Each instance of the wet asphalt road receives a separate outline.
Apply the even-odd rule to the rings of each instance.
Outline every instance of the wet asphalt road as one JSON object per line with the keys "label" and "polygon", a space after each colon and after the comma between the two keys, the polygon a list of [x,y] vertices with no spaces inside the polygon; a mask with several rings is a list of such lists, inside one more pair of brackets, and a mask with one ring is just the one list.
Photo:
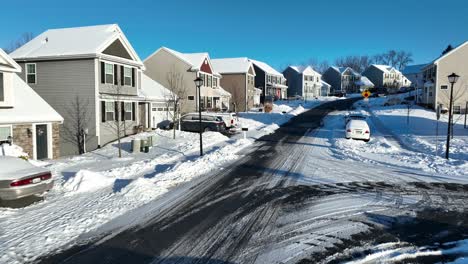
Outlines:
{"label": "wet asphalt road", "polygon": [[[73,247],[62,252],[57,252],[41,259],[39,263],[228,263],[277,263],[262,259],[261,254],[269,247],[269,243],[283,244],[287,247],[296,242],[291,242],[302,226],[289,232],[278,232],[281,228],[276,221],[287,212],[298,211],[307,206],[313,207],[316,199],[346,194],[349,199],[354,199],[355,194],[370,192],[373,200],[385,200],[385,195],[375,189],[390,190],[411,195],[415,188],[421,188],[417,184],[407,186],[392,186],[382,182],[370,185],[362,184],[346,184],[305,186],[296,184],[298,173],[307,162],[305,153],[309,150],[307,145],[301,143],[301,138],[320,126],[323,118],[331,111],[348,109],[356,100],[350,99],[326,103],[296,117],[272,134],[261,138],[249,149],[241,159],[227,168],[220,174],[203,181],[178,197],[175,205],[156,214],[143,224],[123,231],[103,241],[92,241],[87,244]],[[282,257],[285,263],[317,263],[338,252],[331,247],[318,254],[311,253],[307,258]],[[368,235],[356,238],[356,241],[340,240],[341,245],[360,246],[359,241],[367,242]],[[397,200],[398,206],[402,206],[401,198],[392,194],[388,199]],[[387,233],[376,233],[383,236],[382,240],[391,238]],[[437,185],[423,189],[445,188]],[[457,203],[467,197],[457,197]],[[348,260],[349,256],[342,256],[342,260]],[[466,192],[461,186],[461,193]],[[332,224],[326,223],[331,228]]]}

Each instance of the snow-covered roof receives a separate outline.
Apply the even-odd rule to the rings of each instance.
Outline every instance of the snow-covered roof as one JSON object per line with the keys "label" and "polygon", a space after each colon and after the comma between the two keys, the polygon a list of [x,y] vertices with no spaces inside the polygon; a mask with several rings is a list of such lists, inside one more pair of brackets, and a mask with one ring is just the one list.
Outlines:
{"label": "snow-covered roof", "polygon": [[284,77],[283,74],[282,74],[273,68],[269,65],[263,62],[251,59],[249,59],[250,61],[265,72],[269,74],[279,76]]}
{"label": "snow-covered roof", "polygon": [[391,73],[393,71],[397,73],[401,73],[400,74],[402,73],[394,67],[387,65],[372,64],[371,66],[372,66],[378,69],[384,73]]}
{"label": "snow-covered roof", "polygon": [[[192,71],[199,71],[201,67],[205,60],[206,58],[211,67],[212,63],[208,53],[207,52],[195,53],[182,53],[171,49],[166,47],[161,47],[156,51],[145,59],[144,61],[146,61],[153,56],[159,52],[163,50],[166,51],[181,60],[188,64],[191,68]],[[217,72],[212,66],[213,74],[220,76],[219,72]]]}
{"label": "snow-covered roof", "polygon": [[367,77],[363,76],[361,76],[360,80],[356,81],[355,84],[359,86],[364,86],[371,87],[375,86]]}
{"label": "snow-covered roof", "polygon": [[350,70],[352,74],[357,75],[359,75],[359,73],[358,73],[353,69],[349,67],[343,67],[331,66],[332,69],[333,67],[333,69],[341,74],[343,74],[345,71]]}
{"label": "snow-covered roof", "polygon": [[292,69],[301,74],[308,75],[321,75],[315,71],[311,66],[288,66]]}
{"label": "snow-covered roof", "polygon": [[146,75],[147,74],[142,73],[141,78],[141,88],[139,91],[139,96],[144,97],[146,100],[151,101],[163,101],[170,100],[172,97],[172,92],[168,89],[156,81],[155,81]]}
{"label": "snow-covered roof", "polygon": [[221,97],[231,97],[231,93],[230,93],[225,90],[220,86],[218,88],[214,89],[214,93],[220,96]]}
{"label": "snow-covered roof", "polygon": [[88,57],[94,57],[98,56],[110,45],[116,40],[119,39],[131,56],[137,63],[142,64],[140,59],[128,41],[120,28],[117,24],[102,25],[81,27],[54,29],[50,29],[44,32],[10,54],[11,57],[16,60],[27,59],[53,58]]}
{"label": "snow-covered roof", "polygon": [[252,62],[250,62],[248,58],[244,57],[240,57],[242,58],[230,58],[212,59],[211,62],[213,66],[216,71],[222,74],[225,73],[225,74],[232,73],[248,73],[249,70],[252,66]]}
{"label": "snow-covered roof", "polygon": [[21,72],[22,70],[20,66],[9,56],[4,51],[4,50],[0,48],[0,71],[9,72]]}
{"label": "snow-covered roof", "polygon": [[331,85],[326,82],[322,80],[321,79],[321,83],[324,87],[325,86],[331,87]]}
{"label": "snow-covered roof", "polygon": [[422,72],[423,68],[428,64],[421,64],[417,65],[412,65],[406,66],[402,72],[406,75],[407,74],[416,74]]}
{"label": "snow-covered roof", "polygon": [[13,76],[14,106],[11,108],[4,108],[0,109],[0,124],[24,123],[41,122],[63,122],[63,117],[59,114],[41,97],[29,86],[16,74],[12,74]]}

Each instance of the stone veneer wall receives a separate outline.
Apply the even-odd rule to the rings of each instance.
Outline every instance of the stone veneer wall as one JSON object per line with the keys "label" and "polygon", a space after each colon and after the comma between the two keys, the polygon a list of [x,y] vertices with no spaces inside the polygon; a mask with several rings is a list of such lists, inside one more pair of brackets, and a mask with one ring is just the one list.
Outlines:
{"label": "stone veneer wall", "polygon": [[[13,143],[23,148],[23,151],[28,154],[29,158],[33,158],[33,150],[32,133],[33,131],[32,124],[16,124],[18,125],[13,125]],[[32,134],[28,135],[28,133],[28,128]]]}
{"label": "stone veneer wall", "polygon": [[58,123],[53,123],[52,126],[52,137],[53,159],[56,159],[60,157],[60,124]]}
{"label": "stone veneer wall", "polygon": [[[32,139],[33,128],[32,124],[17,124],[13,126],[13,143],[23,148],[23,151],[26,152],[31,160],[33,157],[33,137]],[[52,149],[53,159],[56,159],[60,157],[60,123],[52,123]],[[28,135],[28,128],[31,132],[31,135]]]}

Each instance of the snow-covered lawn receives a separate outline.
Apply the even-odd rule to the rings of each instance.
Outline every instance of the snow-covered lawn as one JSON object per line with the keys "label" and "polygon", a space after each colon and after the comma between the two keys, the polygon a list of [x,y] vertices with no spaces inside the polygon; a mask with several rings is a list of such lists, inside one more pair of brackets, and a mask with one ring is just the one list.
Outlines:
{"label": "snow-covered lawn", "polygon": [[[48,252],[73,245],[81,234],[94,230],[129,211],[142,206],[164,194],[174,187],[187,182],[201,175],[218,170],[222,170],[225,165],[239,158],[239,151],[249,145],[257,138],[272,132],[292,117],[325,101],[336,99],[334,98],[321,98],[305,104],[301,101],[283,102],[275,105],[272,113],[242,113],[240,120],[243,126],[249,127],[248,139],[244,140],[241,133],[230,138],[215,132],[203,133],[205,156],[199,157],[198,133],[177,132],[176,140],[172,139],[172,131],[157,130],[128,137],[122,140],[123,158],[117,158],[117,144],[110,144],[100,149],[83,155],[46,162],[34,162],[35,164],[48,167],[53,173],[56,185],[42,200],[26,207],[17,209],[0,207],[0,263],[22,263],[33,260]],[[130,152],[131,139],[144,137],[157,135],[157,145],[148,152],[135,154]]]}

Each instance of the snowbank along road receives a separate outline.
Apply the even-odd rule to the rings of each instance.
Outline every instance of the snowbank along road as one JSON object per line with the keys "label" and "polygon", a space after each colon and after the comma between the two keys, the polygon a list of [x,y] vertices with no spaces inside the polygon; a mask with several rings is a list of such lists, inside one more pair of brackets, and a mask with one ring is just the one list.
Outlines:
{"label": "snowbank along road", "polygon": [[[243,157],[218,175],[207,175],[188,188],[183,187],[162,198],[119,219],[118,229],[109,228],[108,235],[90,239],[81,245],[48,256],[40,260],[41,263],[340,263],[344,262],[367,263],[386,261],[392,263],[456,261],[467,257],[468,215],[464,201],[468,198],[468,187],[463,180],[456,181],[448,175],[438,175],[415,168],[376,162],[358,162],[354,159],[341,158],[331,148],[329,140],[332,132],[327,127],[325,116],[332,111],[347,109],[354,103],[354,99],[327,103],[297,116],[272,134],[261,138],[251,147],[243,151]],[[128,225],[122,225],[122,221],[128,221]]]}

